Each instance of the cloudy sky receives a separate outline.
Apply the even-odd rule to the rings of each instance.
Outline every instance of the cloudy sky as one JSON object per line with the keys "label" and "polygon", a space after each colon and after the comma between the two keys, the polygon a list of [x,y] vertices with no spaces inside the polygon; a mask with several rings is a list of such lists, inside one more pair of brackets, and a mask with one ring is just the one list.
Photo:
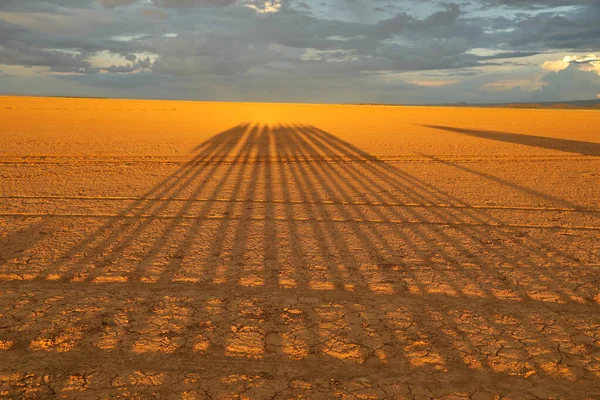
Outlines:
{"label": "cloudy sky", "polygon": [[392,0],[0,0],[0,93],[112,97],[244,101],[372,103],[413,103],[550,101],[600,98],[600,0],[466,0],[462,1]]}

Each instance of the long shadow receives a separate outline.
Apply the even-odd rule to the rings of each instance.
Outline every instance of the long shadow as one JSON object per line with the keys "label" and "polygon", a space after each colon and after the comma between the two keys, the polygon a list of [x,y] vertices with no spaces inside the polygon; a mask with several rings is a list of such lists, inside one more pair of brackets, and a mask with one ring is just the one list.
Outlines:
{"label": "long shadow", "polygon": [[[4,280],[0,296],[0,350],[7,370],[21,372],[41,359],[50,369],[64,364],[75,370],[83,354],[89,355],[95,371],[124,369],[124,362],[156,368],[162,375],[161,392],[192,378],[175,375],[180,370],[199,372],[219,382],[231,382],[241,376],[281,374],[286,380],[296,376],[313,383],[322,375],[331,381],[372,374],[397,381],[399,372],[428,375],[428,380],[445,380],[461,374],[483,383],[493,380],[529,385],[526,378],[536,373],[537,384],[576,390],[576,379],[598,380],[591,358],[600,348],[591,339],[600,321],[594,268],[553,247],[550,239],[520,238],[529,228],[510,227],[503,218],[469,206],[438,187],[372,155],[326,131],[307,125],[265,126],[244,125],[222,133],[199,146],[191,160],[86,237],[72,245],[35,280]],[[333,383],[325,398],[337,396]],[[413,206],[403,206],[398,198],[407,199]],[[459,204],[455,209],[442,205]]]}
{"label": "long shadow", "polygon": [[[424,200],[442,202],[445,200],[451,200],[453,204],[462,207],[469,207],[469,204],[458,198],[442,192],[436,187],[430,183],[422,180],[388,164],[352,145],[341,140],[334,135],[314,127],[302,126],[306,129],[310,129],[327,138],[330,143],[334,143],[346,148],[350,155],[358,160],[363,160],[372,164],[386,174],[406,182],[406,184],[411,186],[416,193],[422,194]],[[586,212],[586,210],[575,204],[560,198],[555,197],[512,182],[475,171],[461,166],[460,169],[477,174],[485,178],[525,193],[525,194],[555,203],[568,208],[579,211]],[[443,161],[429,155],[428,158],[437,161]],[[459,168],[457,164],[452,165]]]}
{"label": "long shadow", "polygon": [[[386,237],[381,233],[376,225],[366,229],[355,223],[326,225],[318,222],[314,226],[319,232],[320,238],[324,238],[329,245],[330,263],[340,272],[334,277],[338,289],[357,293],[357,298],[364,290],[382,294],[391,294],[398,291],[397,277],[387,271],[385,266],[378,265],[377,260],[384,250],[391,257],[397,256]],[[308,162],[306,168],[298,168],[305,181],[297,186],[312,189],[312,199],[317,200],[324,195],[328,198],[341,200],[329,206],[323,203],[316,203],[320,216],[330,221],[340,218],[344,221],[368,221],[369,215],[359,207],[352,206],[353,199],[363,197],[365,192],[370,190],[366,183],[376,177],[365,175],[363,180],[353,181],[353,172],[359,168],[352,163],[341,162],[342,170],[322,162]],[[350,326],[363,326],[363,330],[355,331],[350,336],[346,330],[332,331],[333,340],[338,341],[345,339],[350,343],[360,343],[363,350],[361,356],[367,362],[379,364],[388,359],[387,352],[392,351],[406,360],[411,357],[409,348],[395,349],[388,345],[392,339],[387,326],[361,305],[356,305],[349,315],[325,309],[326,314],[332,314],[337,318],[348,318]],[[348,153],[333,151],[317,144],[319,139],[308,130],[289,127],[280,130],[288,136],[283,139],[291,145],[295,153],[299,153],[307,160],[326,160],[330,158],[344,161],[348,159]],[[445,358],[457,358],[459,354],[448,354],[455,352],[446,350]],[[420,339],[424,339],[429,335],[419,331]],[[319,194],[313,187],[320,187],[323,191]],[[433,345],[428,351],[439,352]],[[323,351],[333,351],[329,347]],[[435,362],[442,361],[440,356]]]}
{"label": "long shadow", "polygon": [[[232,247],[228,247],[227,239],[232,237],[231,231],[236,228],[234,215],[240,204],[230,200],[222,212],[223,215],[214,231],[215,236],[210,246],[202,257],[200,264],[205,272],[204,281],[215,283],[226,283],[231,278],[231,272],[232,266],[228,265],[233,257],[232,252],[237,251]],[[259,127],[254,127],[250,137],[243,143],[236,157],[237,162],[235,162],[223,173],[224,177],[222,181],[229,180],[232,185],[231,192],[229,199],[231,200],[239,198],[245,187],[245,174],[251,166],[249,160],[255,145],[256,137],[260,135]],[[235,176],[230,177],[237,167],[237,172]],[[241,204],[242,208],[246,205]]]}
{"label": "long shadow", "polygon": [[[334,171],[338,168],[327,166],[319,166],[320,171],[315,170],[310,162],[307,169],[315,172],[297,186],[304,187],[320,186],[329,197],[347,200],[348,190],[358,195],[362,192],[375,193],[384,190],[376,183],[382,176],[375,171],[369,171],[369,166],[364,164],[342,163],[344,174]],[[448,234],[430,229],[424,229],[417,225],[409,228],[418,239],[418,244],[413,246],[420,251],[430,250],[442,254],[445,262],[452,264],[452,269],[440,268],[434,273],[442,278],[442,284],[455,293],[465,294],[460,287],[471,279],[460,272],[460,260],[447,253],[441,245],[445,246],[449,244],[485,264],[490,263]],[[368,256],[359,261],[348,250],[346,242],[362,242],[361,248],[369,250],[374,249],[381,252],[381,247],[387,247],[388,240],[377,233],[377,228],[359,229],[357,225],[351,224],[354,234],[347,233],[342,236],[334,224],[328,228],[338,250],[337,258],[342,260],[353,276],[356,272],[363,273],[362,279],[373,284],[373,276],[381,271],[385,272],[385,269],[371,271],[371,276],[364,274],[360,267],[360,261],[367,264],[372,262]],[[292,137],[285,139],[293,144],[296,151],[301,153],[308,160],[308,156],[317,153],[312,146],[320,140],[308,129],[299,129]],[[469,243],[484,237],[484,232],[459,227],[458,231]],[[445,222],[460,222],[461,218],[443,211],[439,211],[435,213]],[[387,193],[392,189],[411,190],[405,182],[398,181],[387,183]],[[494,254],[507,262],[514,261],[509,259],[512,249],[507,247]],[[341,151],[340,159],[344,159],[344,154],[352,154],[350,147],[346,146],[346,150],[338,144],[337,149]],[[441,358],[447,361],[458,357],[445,349]],[[527,287],[522,288],[515,281],[514,288],[527,298]],[[339,154],[323,147],[321,153],[322,157]],[[422,325],[428,325],[418,313],[412,317]],[[341,208],[340,212],[346,220],[351,221],[347,209]],[[355,209],[357,216],[364,220],[366,216],[356,207],[345,207]],[[485,274],[498,276],[494,268],[485,268]],[[388,276],[385,280],[393,282],[399,277]],[[494,297],[487,287],[483,286],[488,296]],[[412,244],[404,235],[402,240],[408,245]],[[330,184],[341,185],[334,191]],[[423,293],[429,292],[417,282]],[[339,181],[331,173],[340,175]],[[370,239],[371,235],[376,237],[375,242]],[[435,329],[429,335],[436,336]],[[356,184],[348,183],[355,179]],[[420,216],[413,211],[415,218]],[[346,190],[341,187],[345,182]],[[323,145],[329,145],[326,140]],[[328,215],[325,210],[322,215]],[[532,261],[530,267],[535,267]],[[334,208],[340,208],[338,204]]]}
{"label": "long shadow", "polygon": [[[72,248],[58,260],[39,278],[54,280],[87,280],[92,272],[96,277],[99,273],[98,267],[104,267],[113,260],[118,259],[123,250],[135,240],[152,222],[152,216],[160,214],[169,206],[169,202],[156,202],[151,199],[165,197],[169,198],[177,197],[189,186],[197,183],[197,179],[200,174],[209,174],[219,167],[217,162],[227,155],[230,146],[235,146],[244,132],[248,129],[248,125],[241,125],[218,134],[197,147],[198,153],[182,167],[150,189],[137,200],[108,221]],[[131,224],[129,217],[140,218]]]}
{"label": "long shadow", "polygon": [[23,257],[23,253],[32,248],[46,236],[51,234],[51,229],[45,228],[45,221],[41,220],[30,223],[18,230],[13,231],[0,236],[0,268],[10,260],[16,258]]}
{"label": "long shadow", "polygon": [[[524,234],[518,230],[506,225],[503,221],[480,210],[468,208],[454,210],[443,208],[432,207],[419,211],[409,208],[402,210],[402,214],[397,213],[398,208],[391,212],[400,220],[406,219],[406,212],[413,218],[424,223],[433,216],[443,223],[451,224],[456,227],[453,237],[435,229],[423,227],[419,225],[410,225],[409,229],[418,236],[420,242],[436,241],[443,244],[453,251],[469,257],[471,262],[477,261],[487,265],[492,261],[482,259],[483,255],[490,254],[490,247],[482,244],[500,239],[508,244],[516,239]],[[408,174],[399,169],[380,161],[376,158],[326,132],[315,129],[309,130],[305,127],[304,132],[323,138],[332,151],[350,155],[353,160],[368,160],[368,163],[360,162],[346,170],[348,176],[358,175],[360,184],[366,186],[363,191],[373,194],[380,203],[394,202],[394,197],[388,193],[394,191],[418,203],[438,202],[444,204],[461,202],[456,198],[444,193],[434,186]],[[560,251],[547,244],[528,238],[529,242],[535,246],[531,248],[520,245],[512,246],[527,254],[534,254],[539,259],[535,261],[529,257],[524,257],[513,251],[493,251],[493,257],[509,265],[517,262],[530,268],[535,268],[541,260],[552,265],[560,262],[578,262],[570,255]],[[508,289],[507,283],[523,298],[529,297],[525,289],[517,281],[510,285],[511,280],[502,275],[502,269],[489,268],[486,273],[493,275],[499,286]],[[426,252],[442,255],[443,259],[457,266],[461,265],[461,257],[457,258],[441,247],[420,246],[415,247],[422,255]],[[551,281],[556,278],[547,274],[541,268],[537,273]],[[405,235],[402,239],[403,243],[410,245],[412,241]],[[566,300],[569,295],[565,293],[554,293]],[[470,279],[466,274],[459,285]],[[486,229],[494,230],[492,236]],[[384,199],[377,193],[385,193]],[[443,269],[438,272],[444,274]]]}
{"label": "long shadow", "polygon": [[[268,141],[264,135],[256,139],[242,139],[243,128],[218,135],[206,144],[206,148],[189,163],[147,193],[175,197],[191,186],[190,201],[183,202],[169,224],[147,238],[141,261],[128,271],[121,271],[121,278],[135,280],[147,274],[156,258],[171,260],[155,271],[153,281],[160,275],[161,282],[170,282],[180,269],[203,225],[202,218],[210,213],[226,182],[234,182],[234,187],[216,232],[216,236],[202,263],[206,269],[204,280],[214,282],[224,245],[234,221],[242,221],[234,226],[233,235],[236,239],[231,248],[234,265],[230,266],[229,273],[234,272],[235,266],[243,266],[249,225],[253,219],[252,206],[236,202],[241,192],[250,200],[257,198],[256,185],[260,164],[257,160],[252,170],[248,170],[251,179],[245,187],[243,181],[248,159],[253,151],[268,153]],[[358,207],[345,207],[340,204],[352,202],[348,192],[368,206],[370,196],[381,206],[393,201],[390,190],[402,193],[415,202],[429,203],[433,200],[444,203],[456,202],[457,199],[440,192],[436,188],[382,162],[332,135],[312,127],[277,128],[274,134],[275,148],[297,165],[308,165],[308,169],[292,170],[303,202],[317,204],[317,214],[312,207],[305,208],[311,220],[332,220],[336,217],[318,201],[322,195],[344,200],[333,209],[346,220],[368,220],[368,216]],[[84,271],[84,279],[94,279],[109,271],[111,263],[122,263],[125,250],[135,241],[139,242],[143,232],[151,230],[152,216],[166,212],[170,202],[157,203],[145,200],[136,202],[68,252],[62,259],[68,259],[72,269],[68,272],[60,265],[63,275],[58,279],[75,280]],[[397,230],[395,234],[405,246],[414,249],[424,261],[422,242],[437,241],[474,260],[479,260],[481,251],[489,253],[489,249],[477,242],[488,240],[481,228],[469,227],[469,221],[474,221],[485,227],[490,221],[499,223],[494,232],[509,241],[520,234],[516,229],[502,228],[501,221],[476,210],[459,210],[452,213],[442,208],[429,208],[427,212],[413,208],[385,207],[385,211],[378,205],[370,208],[383,223],[390,218],[402,221],[409,217],[418,223],[432,217],[444,224],[457,224],[457,238],[416,224],[409,225],[409,235]],[[326,234],[317,223],[314,231],[317,245],[324,262],[337,285],[346,280],[340,275],[345,273],[331,261],[341,256],[349,264],[357,264],[347,258],[351,252],[343,238],[343,234],[332,224],[330,235],[336,242],[334,251],[326,247]],[[361,240],[363,249],[376,253],[372,258],[375,265],[380,264],[384,254],[392,255],[394,259],[401,260],[400,253],[390,245],[376,224],[370,231],[364,231]],[[208,193],[209,200],[198,210],[191,210],[193,199],[200,195],[209,181],[206,177],[218,170],[224,171]],[[510,264],[518,257],[521,264],[533,269],[537,262],[505,251],[496,251],[494,257]],[[552,247],[533,242],[539,247],[538,257],[547,262],[557,263],[556,255],[546,256],[546,252],[561,253]],[[205,168],[198,164],[200,160],[221,160],[226,156],[233,156],[231,149],[236,146],[241,149],[229,165],[215,162]],[[427,252],[439,254],[448,262],[458,265],[461,260],[444,249],[427,247]],[[270,168],[265,168],[268,204],[273,202],[271,181],[276,174],[269,173]],[[183,226],[184,219],[191,211],[199,216],[190,227]],[[123,217],[131,215],[142,218],[133,226],[123,222]],[[318,160],[338,160],[343,172],[333,164],[321,164]],[[230,218],[236,206],[241,204],[243,208],[241,216]],[[272,221],[276,215],[271,205],[265,219]],[[456,293],[462,293],[460,285],[447,278]],[[358,225],[350,224],[355,237],[360,237]],[[492,269],[498,280],[507,283],[506,278]],[[295,218],[290,208],[285,214],[290,222]],[[48,268],[45,278],[55,275],[55,268]],[[164,253],[168,240],[178,242]],[[230,179],[231,172],[239,166],[237,178]],[[315,183],[326,191],[321,194],[315,190]],[[554,293],[564,300],[568,300],[568,294]],[[523,287],[515,283],[513,289],[523,292]],[[365,283],[359,280],[349,285],[360,286]],[[101,238],[100,243],[90,245],[94,238]],[[264,231],[270,233],[275,226],[270,222],[270,228]],[[549,281],[553,278],[540,271]],[[280,184],[290,185],[281,178]],[[305,175],[307,171],[313,171],[310,177]],[[320,168],[320,174],[313,166]],[[74,257],[77,252],[83,256]]]}
{"label": "long shadow", "polygon": [[457,133],[479,138],[487,139],[552,150],[574,153],[587,156],[600,156],[600,143],[582,141],[558,138],[552,138],[533,135],[484,130],[477,130],[435,125],[423,125],[425,127]]}
{"label": "long shadow", "polygon": [[[454,237],[443,232],[416,225],[412,231],[419,239],[419,247],[421,251],[429,250],[443,255],[444,261],[453,265],[451,269],[443,267],[435,271],[455,293],[468,294],[460,288],[473,279],[461,271],[461,259],[450,254],[443,248],[450,245],[453,250],[459,250],[463,255],[469,255],[471,259],[478,260],[485,268],[485,275],[493,276],[501,287],[479,284],[489,297],[495,297],[488,289],[510,288],[525,298],[530,297],[529,290],[540,290],[536,281],[539,277],[544,281],[561,281],[555,276],[545,272],[543,267],[534,258],[520,257],[516,250],[528,254],[532,254],[541,259],[555,264],[561,262],[555,257],[546,257],[545,252],[557,250],[537,242],[533,247],[516,244],[505,245],[499,249],[494,249],[476,242],[488,239],[489,233],[466,226],[460,227],[461,222],[474,219],[485,225],[492,218],[477,210],[462,211],[452,214],[442,209],[433,212],[444,222],[459,224]],[[364,163],[354,164],[341,164],[345,168],[344,180],[356,179],[357,185],[365,192],[374,193],[378,201],[376,193],[390,192],[393,188],[409,196],[412,189],[427,189],[423,182],[418,188],[407,184],[407,180],[384,180],[382,171],[369,170],[372,166]],[[482,255],[491,252],[493,257],[502,260],[507,265],[525,265],[529,272],[518,272],[519,278],[513,283],[495,269],[493,259],[483,258]],[[516,230],[499,227],[494,228],[494,232],[504,238],[508,242],[520,233]],[[356,152],[350,145],[340,145],[339,140],[335,144],[333,140],[323,142],[327,145],[333,144],[343,154],[351,154]],[[308,129],[300,130],[299,135],[311,137],[313,143],[318,142]],[[562,301],[569,302],[571,293],[556,293]],[[438,192],[436,196],[437,200],[447,202],[452,199]],[[362,239],[367,249],[373,245],[366,240],[368,233],[363,232]],[[385,188],[376,183],[379,179],[387,183]],[[484,283],[490,278],[480,275]],[[428,200],[415,196],[414,200]],[[377,241],[378,244],[385,243],[386,239]],[[377,162],[376,158],[369,157],[370,161]],[[413,216],[418,218],[419,214],[412,212]],[[411,243],[403,239],[406,244]],[[423,246],[428,242],[432,244]]]}
{"label": "long shadow", "polygon": [[[372,227],[371,232],[356,233],[364,242],[370,233],[376,236],[375,240],[365,243],[368,248],[377,249],[375,269],[385,275],[392,259],[398,265],[405,257],[403,249],[409,249],[420,254],[424,249],[418,244],[434,240],[440,243],[452,242],[454,247],[474,257],[474,254],[464,247],[462,243],[454,241],[448,236],[415,224],[410,224],[404,230],[391,228],[385,229],[376,225]],[[369,199],[364,195],[368,193],[379,204],[388,204],[394,201],[393,196],[385,196],[391,188],[400,188],[416,202],[423,202],[423,198],[411,192],[411,187],[405,183],[397,182],[386,185],[380,183],[383,174],[371,165],[356,165],[341,163],[337,181],[338,185],[347,187],[358,196],[362,197],[364,203],[369,204]],[[377,206],[371,209],[377,216],[379,220],[402,220],[408,217],[418,220],[427,216],[422,212],[409,207],[404,210],[392,208],[383,209]],[[304,129],[311,137],[315,146],[320,147],[324,153],[331,151],[339,151],[343,154],[350,154],[351,150],[320,136],[313,130]],[[460,283],[448,277],[449,290],[463,294],[462,286],[472,279],[467,276],[463,276],[464,281]],[[386,277],[381,284],[376,285],[385,291],[387,285],[393,283],[397,290],[400,284],[395,277]],[[456,262],[455,258],[441,247],[435,250],[438,254],[442,254],[446,260]],[[402,243],[402,248],[396,248],[389,243],[390,234]],[[449,222],[453,215],[441,215],[434,208],[431,214]],[[420,281],[415,282],[420,291],[426,291],[425,286]],[[439,275],[446,275],[445,269],[439,269]],[[402,269],[409,269],[406,263],[402,263]],[[368,219],[362,212],[362,219]]]}
{"label": "long shadow", "polygon": [[308,282],[309,287],[315,289],[327,288],[343,290],[343,279],[340,275],[341,272],[336,264],[333,251],[318,221],[322,219],[328,220],[331,216],[319,206],[316,211],[310,204],[319,200],[315,187],[315,183],[306,178],[306,172],[298,167],[306,159],[306,155],[302,149],[294,145],[294,137],[293,130],[284,128],[276,129],[277,140],[281,142],[282,155],[293,163],[289,167],[291,179],[287,184],[299,192],[301,200],[305,205],[303,211],[311,222],[303,239],[305,251],[310,251],[310,242],[318,248],[318,254],[313,255],[311,260],[299,268],[307,268]]}

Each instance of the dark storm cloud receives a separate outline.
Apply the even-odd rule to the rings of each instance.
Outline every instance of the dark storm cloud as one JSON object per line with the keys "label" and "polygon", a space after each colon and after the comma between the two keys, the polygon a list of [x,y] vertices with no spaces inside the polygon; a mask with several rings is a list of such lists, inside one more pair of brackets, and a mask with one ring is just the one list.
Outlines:
{"label": "dark storm cloud", "polygon": [[512,8],[530,10],[535,10],[567,6],[586,5],[598,5],[598,0],[478,0],[481,4],[488,8],[498,7],[502,6]]}
{"label": "dark storm cloud", "polygon": [[49,49],[42,45],[44,38],[22,27],[4,22],[0,19],[0,64],[9,65],[19,65],[27,67],[44,66],[56,71],[83,72],[92,71],[92,67],[83,57],[60,51]]}
{"label": "dark storm cloud", "polygon": [[[93,68],[87,59],[91,55],[100,51],[109,51],[115,54],[119,54],[126,58],[132,56],[131,52],[134,51],[130,44],[105,38],[94,38],[66,35],[48,35],[28,29],[18,25],[8,23],[0,19],[0,64],[11,65],[50,67],[53,71],[87,73],[96,73],[97,69]],[[136,50],[144,49],[144,45],[140,43]]]}
{"label": "dark storm cloud", "polygon": [[112,8],[132,3],[132,2],[136,0],[98,0],[100,4],[104,7],[108,8]]}
{"label": "dark storm cloud", "polygon": [[38,12],[61,12],[62,9],[88,8],[96,2],[96,0],[0,0],[0,11]]}
{"label": "dark storm cloud", "polygon": [[[8,23],[0,19],[0,64],[27,67],[44,67],[56,73],[96,74],[102,71],[113,73],[126,73],[148,69],[151,65],[150,58],[139,58],[132,52],[139,52],[146,48],[144,37],[140,37],[135,45],[131,43],[113,40],[107,37],[92,38],[84,36],[62,35],[57,34],[49,35],[14,24]],[[128,63],[123,65],[99,67],[93,65],[88,58],[101,51],[105,51],[122,56]]]}
{"label": "dark storm cloud", "polygon": [[61,72],[68,72],[91,73],[98,71],[91,66],[89,62],[79,56],[57,51],[25,47],[17,48],[12,48],[0,47],[0,64],[11,65],[20,65],[28,67],[40,66],[49,67],[52,71]]}
{"label": "dark storm cloud", "polygon": [[394,17],[383,21],[378,24],[378,28],[382,33],[389,34],[400,33],[406,30],[422,32],[426,32],[444,27],[455,25],[461,13],[460,7],[456,4],[451,3],[449,4],[444,4],[445,10],[435,12],[423,20],[419,20],[404,12],[396,14]]}
{"label": "dark storm cloud", "polygon": [[[173,8],[186,8],[205,5],[224,6],[232,4],[238,1],[236,0],[153,0],[153,4],[158,7]],[[101,5],[107,8],[112,8],[132,3],[137,0],[98,0]]]}
{"label": "dark storm cloud", "polygon": [[[485,79],[480,67],[492,66],[509,68],[528,65],[515,60],[552,51],[562,51],[580,54],[599,50],[600,24],[600,0],[526,0],[481,0],[466,2],[454,2],[366,0],[338,0],[331,4],[308,0],[191,0],[0,0],[0,64],[30,67],[47,67],[50,71],[97,75],[119,75],[118,83],[139,75],[156,77],[156,82],[185,90],[185,85],[175,84],[193,78],[197,81],[210,78],[212,85],[251,93],[284,93],[277,86],[289,86],[292,91],[309,84],[344,93],[349,84],[359,85],[364,92],[392,93],[385,88],[396,87],[406,91],[423,90],[413,85],[381,85],[381,79],[391,73],[442,70],[455,77]],[[94,64],[92,58],[101,52],[122,56],[123,62],[116,66],[109,60],[103,65]],[[86,27],[86,34],[77,34],[76,26]],[[77,84],[84,84],[90,78],[82,77]],[[593,81],[594,75],[580,75]],[[232,89],[226,80],[237,83]],[[114,82],[103,76],[104,82]]]}
{"label": "dark storm cloud", "polygon": [[592,50],[598,48],[598,39],[600,35],[600,26],[598,22],[600,17],[600,2],[595,5],[576,8],[568,12],[545,12],[532,16],[518,16],[513,20],[498,21],[500,26],[505,26],[513,31],[506,34],[499,34],[498,39],[506,46],[514,48],[526,47],[540,49],[563,49]]}

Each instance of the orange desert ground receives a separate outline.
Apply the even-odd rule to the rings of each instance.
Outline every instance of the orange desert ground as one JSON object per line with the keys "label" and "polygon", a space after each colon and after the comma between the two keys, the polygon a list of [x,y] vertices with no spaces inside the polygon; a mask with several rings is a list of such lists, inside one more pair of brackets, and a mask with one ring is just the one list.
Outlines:
{"label": "orange desert ground", "polygon": [[0,398],[275,399],[600,399],[600,113],[596,111],[225,103],[0,97]]}

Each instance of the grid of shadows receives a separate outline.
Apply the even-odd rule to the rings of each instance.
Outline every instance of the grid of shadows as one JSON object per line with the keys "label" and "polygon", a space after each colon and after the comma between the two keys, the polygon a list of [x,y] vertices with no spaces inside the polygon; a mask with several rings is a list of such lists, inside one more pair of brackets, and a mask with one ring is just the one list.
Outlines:
{"label": "grid of shadows", "polygon": [[[469,207],[436,207],[431,204],[460,204],[459,200],[432,185],[316,127],[303,125],[262,126],[246,124],[217,135],[196,148],[194,158],[111,218],[51,218],[21,222],[20,235],[44,224],[49,235],[30,241],[31,248],[9,253],[2,247],[0,310],[0,386],[10,396],[91,391],[112,395],[164,396],[177,392],[185,398],[223,397],[243,391],[250,398],[266,398],[282,392],[308,396],[412,396],[415,385],[429,388],[431,395],[479,391],[492,380],[502,383],[485,393],[496,396],[507,385],[526,395],[538,396],[536,386],[565,396],[599,394],[600,359],[598,264],[584,262],[546,240],[544,228],[517,227],[506,223],[506,214]],[[93,231],[75,241],[71,231],[58,228],[75,227],[83,220],[96,225]],[[399,200],[423,206],[402,207]]]}

